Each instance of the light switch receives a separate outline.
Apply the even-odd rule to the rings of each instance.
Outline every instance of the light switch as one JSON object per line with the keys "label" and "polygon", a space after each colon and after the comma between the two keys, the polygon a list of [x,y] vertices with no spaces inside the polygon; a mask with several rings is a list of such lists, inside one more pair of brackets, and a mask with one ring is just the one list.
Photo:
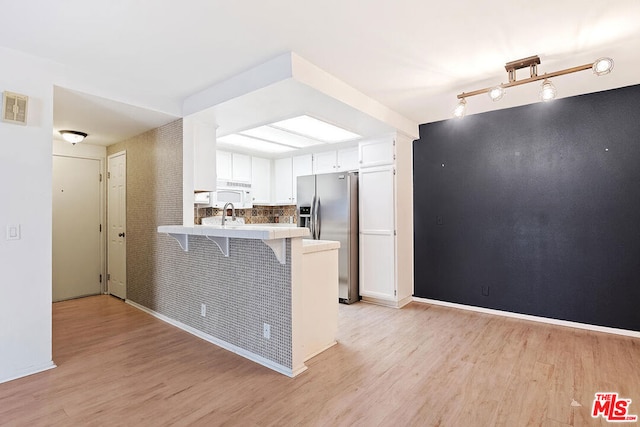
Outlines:
{"label": "light switch", "polygon": [[8,225],[6,228],[6,239],[9,240],[19,240],[20,238],[20,226],[19,224],[17,225]]}

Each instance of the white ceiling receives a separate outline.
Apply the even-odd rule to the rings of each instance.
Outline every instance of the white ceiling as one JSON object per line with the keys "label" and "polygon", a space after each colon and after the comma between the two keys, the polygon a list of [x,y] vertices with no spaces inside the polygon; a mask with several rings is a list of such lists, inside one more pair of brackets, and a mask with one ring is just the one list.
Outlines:
{"label": "white ceiling", "polygon": [[[363,1],[325,0],[286,0],[270,1],[188,0],[177,2],[168,0],[110,1],[62,0],[2,1],[1,46],[48,59],[92,77],[98,86],[131,92],[136,106],[153,111],[145,113],[138,108],[126,112],[114,103],[80,93],[73,87],[55,89],[55,125],[86,131],[96,137],[94,143],[106,144],[121,136],[113,121],[129,133],[180,117],[184,98],[291,50],[351,86],[418,124],[450,118],[457,94],[507,81],[504,63],[537,54],[541,57],[540,74],[591,62],[602,55],[615,58],[615,68],[612,74],[598,78],[588,71],[555,78],[559,98],[640,83],[640,0],[593,1],[575,0],[547,1],[486,1],[375,0]],[[485,96],[470,98],[467,114],[537,102],[538,84],[531,84],[509,89],[504,99],[494,104]]]}

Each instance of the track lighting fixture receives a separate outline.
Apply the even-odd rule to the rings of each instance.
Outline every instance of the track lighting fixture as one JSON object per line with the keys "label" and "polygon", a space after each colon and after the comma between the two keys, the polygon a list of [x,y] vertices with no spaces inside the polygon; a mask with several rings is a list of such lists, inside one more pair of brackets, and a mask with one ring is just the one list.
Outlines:
{"label": "track lighting fixture", "polygon": [[[538,55],[510,62],[505,64],[505,69],[508,75],[508,82],[494,86],[469,92],[458,94],[457,97],[460,100],[454,111],[454,116],[458,118],[464,117],[467,106],[466,98],[480,94],[487,93],[493,101],[499,101],[505,94],[505,89],[516,86],[537,81],[544,80],[542,86],[540,93],[540,98],[544,101],[549,101],[555,98],[557,94],[555,86],[551,83],[550,78],[585,70],[592,69],[594,74],[599,76],[607,74],[612,71],[614,63],[612,59],[606,57],[600,58],[592,63],[553,72],[538,75],[537,67],[540,63],[540,59]],[[516,79],[516,70],[529,67],[530,77],[519,80]]]}

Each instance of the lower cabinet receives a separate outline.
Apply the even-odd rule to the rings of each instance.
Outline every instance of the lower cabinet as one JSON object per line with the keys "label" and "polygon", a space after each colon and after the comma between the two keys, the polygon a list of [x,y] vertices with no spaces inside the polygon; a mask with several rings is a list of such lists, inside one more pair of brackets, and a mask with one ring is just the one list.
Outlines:
{"label": "lower cabinet", "polygon": [[360,233],[359,239],[360,257],[360,295],[365,299],[372,298],[374,302],[382,302],[376,300],[382,300],[392,302],[396,300],[395,271],[395,243],[393,234],[370,234]]}

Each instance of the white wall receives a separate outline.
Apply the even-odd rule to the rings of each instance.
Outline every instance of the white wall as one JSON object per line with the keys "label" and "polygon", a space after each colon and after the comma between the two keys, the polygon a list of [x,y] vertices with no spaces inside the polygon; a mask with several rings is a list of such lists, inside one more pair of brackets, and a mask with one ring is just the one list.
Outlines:
{"label": "white wall", "polygon": [[81,143],[73,145],[65,141],[54,139],[53,142],[53,154],[57,155],[73,157],[91,158],[96,159],[106,159],[107,150],[105,146],[101,146]]}
{"label": "white wall", "polygon": [[[0,383],[8,380],[53,367],[52,356],[51,286],[52,186],[52,145],[53,81],[58,70],[53,64],[0,47],[0,62],[2,69],[0,76],[0,91],[11,91],[29,96],[28,125],[23,126],[0,122],[0,272]],[[6,226],[21,225],[21,240],[6,240]]]}

